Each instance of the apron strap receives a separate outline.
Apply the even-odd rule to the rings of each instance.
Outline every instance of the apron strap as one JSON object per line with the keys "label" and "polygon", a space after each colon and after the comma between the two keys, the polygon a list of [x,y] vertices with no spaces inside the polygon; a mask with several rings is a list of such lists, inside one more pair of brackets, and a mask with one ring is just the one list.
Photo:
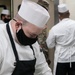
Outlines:
{"label": "apron strap", "polygon": [[32,45],[30,45],[30,47],[33,51],[34,58],[36,58],[34,50]]}
{"label": "apron strap", "polygon": [[[12,37],[9,26],[8,22],[6,26],[6,27],[9,38],[13,49],[14,54],[17,62],[18,60],[19,62],[19,59],[18,54],[16,49],[15,44]],[[31,44],[30,47],[33,51],[33,54],[35,58],[36,58],[34,50]]]}
{"label": "apron strap", "polygon": [[9,26],[8,22],[6,26],[6,27],[9,38],[12,46],[13,50],[16,60],[16,61],[20,61],[19,60],[18,54],[16,49],[15,44],[12,37]]}

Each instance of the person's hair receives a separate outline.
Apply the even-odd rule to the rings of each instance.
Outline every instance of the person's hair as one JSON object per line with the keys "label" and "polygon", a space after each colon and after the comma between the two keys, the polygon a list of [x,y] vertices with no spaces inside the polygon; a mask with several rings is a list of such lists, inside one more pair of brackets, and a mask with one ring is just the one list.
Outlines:
{"label": "person's hair", "polygon": [[5,14],[1,14],[1,21],[3,16],[4,18],[5,16]]}
{"label": "person's hair", "polygon": [[60,15],[62,19],[65,18],[69,18],[70,14],[68,10],[67,12],[61,13],[59,11],[59,15]]}

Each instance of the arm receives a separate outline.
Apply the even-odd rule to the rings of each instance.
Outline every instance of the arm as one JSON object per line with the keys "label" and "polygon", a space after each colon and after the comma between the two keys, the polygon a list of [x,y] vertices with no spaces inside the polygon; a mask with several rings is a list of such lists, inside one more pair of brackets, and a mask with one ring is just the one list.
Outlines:
{"label": "arm", "polygon": [[35,75],[52,75],[52,72],[47,63],[44,56],[43,52],[40,52],[39,55],[36,60],[35,73]]}
{"label": "arm", "polygon": [[49,34],[46,40],[46,41],[48,48],[54,48],[55,46],[55,36],[52,28],[49,32]]}

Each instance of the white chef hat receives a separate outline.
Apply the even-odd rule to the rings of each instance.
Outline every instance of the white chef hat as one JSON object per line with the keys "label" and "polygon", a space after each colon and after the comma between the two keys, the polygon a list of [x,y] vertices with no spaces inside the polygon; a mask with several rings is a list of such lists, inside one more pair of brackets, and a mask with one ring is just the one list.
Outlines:
{"label": "white chef hat", "polygon": [[38,4],[29,0],[27,1],[28,0],[23,0],[20,8],[18,12],[18,13],[22,18],[31,23],[39,27],[44,27],[48,20],[49,20],[50,16],[47,10]]}
{"label": "white chef hat", "polygon": [[63,13],[67,11],[68,11],[67,5],[65,4],[59,4],[58,7],[58,12]]}
{"label": "white chef hat", "polygon": [[9,10],[5,9],[3,9],[1,13],[2,14],[4,14],[9,15],[9,13],[10,15]]}

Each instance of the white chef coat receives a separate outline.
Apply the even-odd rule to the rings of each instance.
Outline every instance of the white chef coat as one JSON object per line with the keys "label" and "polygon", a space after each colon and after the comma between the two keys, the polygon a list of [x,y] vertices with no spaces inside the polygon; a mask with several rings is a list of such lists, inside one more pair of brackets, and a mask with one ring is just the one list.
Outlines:
{"label": "white chef coat", "polygon": [[[72,20],[68,18],[66,18],[64,19],[54,26],[52,28],[49,32],[49,34],[46,41],[48,47],[51,48],[55,47],[55,51],[54,62],[54,70],[56,70],[57,61],[58,62],[62,63],[60,62],[64,63],[69,62],[75,62],[75,21]],[[55,75],[55,73],[53,74]]]}
{"label": "white chef coat", "polygon": [[1,20],[0,19],[0,24],[4,24],[5,23]]}
{"label": "white chef coat", "polygon": [[[7,33],[5,24],[4,24],[0,26],[0,75],[11,75],[15,67],[14,65],[15,59],[15,58],[11,45],[9,38]],[[36,60],[35,71],[35,75],[52,75],[51,69],[49,68],[47,63],[46,62],[45,58],[43,54],[43,52],[40,52],[40,48],[37,42],[34,44],[33,43],[33,48],[35,52]],[[20,60],[30,60],[34,59],[34,57],[32,49],[31,50],[30,46],[23,46],[19,45],[16,41],[15,43],[15,40],[14,40],[19,57]],[[13,37],[13,34],[12,29],[10,24],[9,23],[11,31]],[[14,39],[14,37],[12,38]]]}

